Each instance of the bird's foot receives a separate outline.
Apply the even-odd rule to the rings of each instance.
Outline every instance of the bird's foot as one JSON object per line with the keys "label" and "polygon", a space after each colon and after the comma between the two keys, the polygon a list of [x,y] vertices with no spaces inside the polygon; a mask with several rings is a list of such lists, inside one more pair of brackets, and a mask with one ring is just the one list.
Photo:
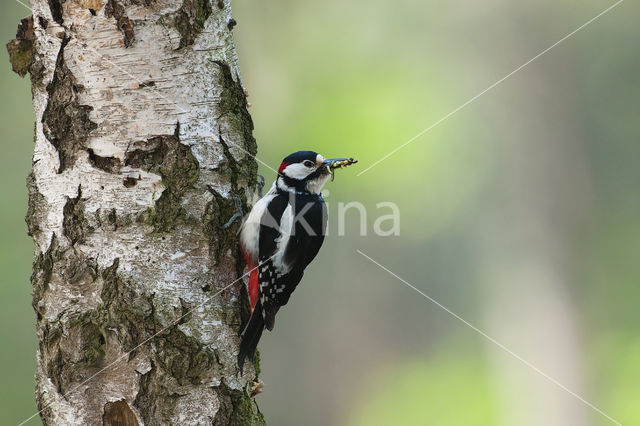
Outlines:
{"label": "bird's foot", "polygon": [[265,185],[265,179],[263,175],[259,174],[258,175],[258,179],[256,182],[258,193],[259,198],[262,198],[263,196],[263,189]]}

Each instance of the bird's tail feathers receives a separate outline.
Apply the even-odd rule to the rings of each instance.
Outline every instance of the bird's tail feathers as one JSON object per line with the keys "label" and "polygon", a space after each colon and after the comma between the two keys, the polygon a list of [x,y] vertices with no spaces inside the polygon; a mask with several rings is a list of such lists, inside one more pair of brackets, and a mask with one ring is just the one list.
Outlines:
{"label": "bird's tail feathers", "polygon": [[260,301],[258,301],[249,321],[246,326],[241,335],[241,341],[238,356],[238,366],[240,370],[240,374],[242,374],[244,361],[247,357],[253,362],[256,349],[264,328],[264,320],[263,316],[262,305]]}

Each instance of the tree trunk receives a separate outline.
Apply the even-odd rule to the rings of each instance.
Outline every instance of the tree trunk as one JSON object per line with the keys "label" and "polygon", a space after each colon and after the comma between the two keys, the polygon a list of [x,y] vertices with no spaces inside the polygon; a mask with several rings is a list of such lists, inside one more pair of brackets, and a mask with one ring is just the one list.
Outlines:
{"label": "tree trunk", "polygon": [[[495,102],[506,106],[487,113],[488,122],[500,123],[493,131],[498,135],[491,151],[496,153],[496,178],[487,197],[492,207],[487,216],[477,219],[483,232],[479,234],[482,257],[480,261],[487,285],[483,292],[486,302],[486,325],[488,333],[576,394],[590,400],[582,368],[583,354],[579,319],[571,292],[578,286],[573,272],[575,263],[575,238],[589,204],[589,180],[580,130],[566,124],[576,121],[572,115],[578,104],[571,96],[574,80],[570,59],[566,55],[552,63],[547,59],[528,70],[529,76],[510,82],[509,100]],[[589,408],[579,400],[487,342],[498,396],[503,408],[500,424],[530,426],[543,424],[568,426],[589,424]],[[522,38],[517,45],[531,47],[523,51],[535,51],[534,43]],[[514,92],[522,103],[514,108]],[[544,88],[531,82],[544,82]]]}
{"label": "tree trunk", "polygon": [[248,191],[254,188],[257,166],[251,154],[257,152],[232,37],[231,0],[32,0],[33,18],[23,20],[16,39],[8,44],[14,69],[21,74],[30,71],[36,120],[33,168],[27,181],[29,190],[28,229],[36,244],[32,279],[39,345],[36,379],[36,399],[44,424],[260,424],[265,422],[247,391],[259,367],[246,365],[244,375],[239,377],[236,362],[239,329],[248,316],[246,292],[241,276],[244,266],[237,253],[237,222],[223,230],[222,225],[236,213],[236,193],[246,209]]}

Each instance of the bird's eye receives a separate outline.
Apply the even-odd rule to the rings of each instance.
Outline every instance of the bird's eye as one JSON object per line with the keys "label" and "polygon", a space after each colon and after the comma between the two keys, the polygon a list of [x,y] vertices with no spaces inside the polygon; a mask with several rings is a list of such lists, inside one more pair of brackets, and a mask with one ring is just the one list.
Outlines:
{"label": "bird's eye", "polygon": [[315,165],[312,161],[308,160],[306,160],[302,163],[307,167],[313,167]]}

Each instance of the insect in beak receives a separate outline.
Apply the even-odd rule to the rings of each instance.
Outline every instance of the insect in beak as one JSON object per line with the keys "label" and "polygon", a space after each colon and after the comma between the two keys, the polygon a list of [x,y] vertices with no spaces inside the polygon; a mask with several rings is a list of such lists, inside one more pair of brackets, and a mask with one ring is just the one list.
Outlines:
{"label": "insect in beak", "polygon": [[327,173],[331,175],[331,181],[333,181],[335,174],[334,175],[335,169],[346,167],[353,164],[358,162],[352,158],[336,158],[332,159],[328,159],[324,160],[323,165],[326,167]]}

